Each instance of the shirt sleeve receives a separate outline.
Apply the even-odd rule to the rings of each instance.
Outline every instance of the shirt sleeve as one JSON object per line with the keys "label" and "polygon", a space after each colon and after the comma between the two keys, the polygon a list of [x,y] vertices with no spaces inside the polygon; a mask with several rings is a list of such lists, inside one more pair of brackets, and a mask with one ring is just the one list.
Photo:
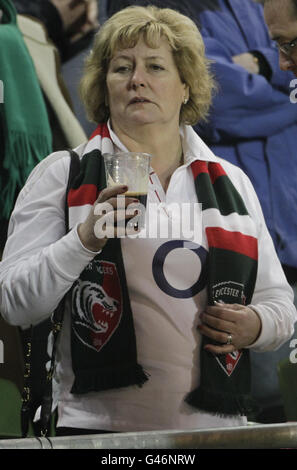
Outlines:
{"label": "shirt sleeve", "polygon": [[269,80],[270,85],[279,90],[284,92],[287,96],[289,91],[289,84],[294,75],[289,72],[285,72],[280,69],[279,64],[279,52],[277,48],[272,43],[270,47],[257,47],[256,49],[265,59],[269,65],[271,70],[271,76]]}
{"label": "shirt sleeve", "polygon": [[293,302],[294,298],[293,291],[287,281],[280,262],[275,251],[271,237],[266,226],[261,207],[254,189],[248,177],[238,168],[237,171],[242,174],[233,179],[233,183],[242,196],[250,215],[255,222],[258,230],[258,270],[255,288],[250,307],[254,309],[258,314],[261,320],[262,326],[258,339],[248,347],[258,352],[278,349],[283,344],[294,334],[294,324],[297,319],[297,313]]}
{"label": "shirt sleeve", "polygon": [[34,169],[19,196],[9,224],[8,238],[0,265],[0,308],[2,316],[11,324],[25,327],[36,324],[49,317],[87,264],[94,257],[94,253],[86,249],[82,244],[78,236],[76,226],[66,235],[64,207],[70,160],[69,155],[60,153],[49,156]]}

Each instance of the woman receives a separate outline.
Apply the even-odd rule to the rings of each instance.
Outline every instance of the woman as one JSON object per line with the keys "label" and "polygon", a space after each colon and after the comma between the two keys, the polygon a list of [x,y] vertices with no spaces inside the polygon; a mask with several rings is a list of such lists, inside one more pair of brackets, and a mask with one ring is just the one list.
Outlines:
{"label": "woman", "polygon": [[[207,115],[214,86],[208,68],[201,37],[192,20],[169,9],[133,7],[121,11],[109,19],[98,32],[82,83],[82,94],[90,119],[100,123],[88,143],[75,149],[81,160],[74,178],[69,180],[66,203],[70,229],[66,234],[64,205],[70,165],[69,152],[55,153],[44,160],[33,172],[20,195],[11,219],[9,236],[1,266],[1,312],[10,323],[24,326],[40,322],[52,312],[67,292],[62,332],[58,343],[54,398],[58,408],[57,434],[109,431],[138,431],[168,429],[189,429],[244,424],[250,407],[249,392],[249,347],[259,351],[276,348],[292,334],[296,314],[292,301],[292,292],[286,281],[265,225],[256,195],[247,177],[236,167],[212,154],[190,126]],[[106,188],[102,153],[127,150],[152,153],[148,208],[157,202],[163,214],[163,224],[176,222],[166,210],[172,202],[192,204],[199,202],[201,219],[196,227],[194,239],[131,238],[113,239],[96,238],[93,227],[100,216],[94,215],[94,207],[107,201],[114,207],[115,219],[122,216],[116,209],[116,195],[127,192],[127,187]],[[127,197],[126,205],[133,201]]]}

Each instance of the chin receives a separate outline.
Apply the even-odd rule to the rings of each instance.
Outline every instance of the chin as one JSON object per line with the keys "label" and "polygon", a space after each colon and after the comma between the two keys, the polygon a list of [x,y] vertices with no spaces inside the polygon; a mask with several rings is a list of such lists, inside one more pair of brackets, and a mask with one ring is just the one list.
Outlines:
{"label": "chin", "polygon": [[130,122],[135,125],[137,124],[142,125],[158,123],[156,117],[145,115],[140,115],[134,114],[134,115],[130,117]]}

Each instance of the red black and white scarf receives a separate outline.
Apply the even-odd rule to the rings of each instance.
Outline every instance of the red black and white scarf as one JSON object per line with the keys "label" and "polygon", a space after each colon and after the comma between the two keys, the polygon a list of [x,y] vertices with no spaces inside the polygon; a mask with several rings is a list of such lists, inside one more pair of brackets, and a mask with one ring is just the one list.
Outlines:
{"label": "red black and white scarf", "polygon": [[[72,301],[72,360],[75,379],[71,392],[77,394],[135,385],[142,386],[149,377],[138,362],[133,320],[122,255],[120,239],[109,239],[101,253],[95,256],[74,284],[71,291]],[[208,275],[207,284],[209,305],[213,305],[215,300],[221,300],[227,303],[249,304],[253,294],[257,273],[257,241],[254,224],[249,215],[241,197],[219,163],[195,161],[191,164],[198,201],[202,204],[204,228],[206,232],[209,248],[207,267]],[[199,409],[223,415],[247,414],[251,411],[249,351],[244,349],[231,354],[216,356],[204,350],[205,339],[203,340],[200,358],[201,377],[199,387],[185,398],[188,403]],[[102,153],[113,153],[114,147],[106,124],[100,124],[86,146],[81,159],[73,159],[67,199],[70,228],[84,220],[100,192],[106,185],[104,166]]]}

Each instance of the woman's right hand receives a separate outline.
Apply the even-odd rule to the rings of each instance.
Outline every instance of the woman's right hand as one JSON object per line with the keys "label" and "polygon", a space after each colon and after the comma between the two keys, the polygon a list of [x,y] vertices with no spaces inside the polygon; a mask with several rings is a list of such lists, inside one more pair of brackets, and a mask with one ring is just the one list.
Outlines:
{"label": "woman's right hand", "polygon": [[[117,222],[126,220],[134,216],[134,214],[129,214],[125,211],[128,205],[134,203],[139,203],[139,200],[129,197],[123,198],[122,203],[118,208],[118,203],[117,196],[125,193],[128,189],[128,187],[123,185],[118,185],[112,187],[106,188],[101,191],[90,212],[86,220],[78,226],[78,235],[84,247],[91,251],[98,252],[103,248],[110,237],[106,236],[106,232],[113,234],[113,238],[116,238],[118,234],[117,229]],[[100,219],[100,226],[105,228],[103,231],[96,230],[96,224]],[[123,222],[123,227],[125,227],[125,223]]]}

